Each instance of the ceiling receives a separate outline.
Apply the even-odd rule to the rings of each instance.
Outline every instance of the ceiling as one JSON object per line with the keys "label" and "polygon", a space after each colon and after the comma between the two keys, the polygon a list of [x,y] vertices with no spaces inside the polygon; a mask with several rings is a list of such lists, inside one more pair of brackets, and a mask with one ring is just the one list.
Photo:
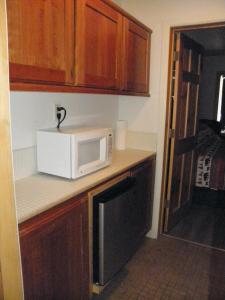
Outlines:
{"label": "ceiling", "polygon": [[219,28],[215,28],[201,29],[186,31],[185,32],[186,35],[194,40],[203,46],[206,52],[214,54],[213,53],[213,52],[217,53],[221,52],[221,53],[225,51],[225,27],[221,27]]}

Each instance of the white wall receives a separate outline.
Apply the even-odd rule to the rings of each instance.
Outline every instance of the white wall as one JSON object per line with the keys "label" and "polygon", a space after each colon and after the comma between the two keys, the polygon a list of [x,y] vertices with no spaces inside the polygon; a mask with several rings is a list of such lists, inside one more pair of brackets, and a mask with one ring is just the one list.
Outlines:
{"label": "white wall", "polygon": [[153,226],[150,234],[153,238],[157,236],[161,187],[161,182],[163,155],[165,120],[167,81],[169,42],[169,35],[170,27],[220,21],[225,21],[225,0],[170,0],[122,0],[122,7],[139,19],[153,30],[152,38],[150,88],[151,95],[150,99],[145,99],[138,97],[129,97],[121,96],[119,102],[119,117],[122,119],[127,119],[129,123],[129,129],[136,131],[140,131],[154,133],[149,136],[157,135],[157,157],[156,176],[155,193],[153,213]]}
{"label": "white wall", "polygon": [[36,141],[36,129],[52,127],[56,126],[56,121],[54,115],[54,104],[60,104],[67,109],[67,117],[62,126],[71,124],[80,125],[96,125],[113,127],[118,117],[118,96],[108,95],[98,95],[55,93],[25,92],[10,92],[12,138],[12,142],[14,161],[14,171],[15,179],[17,179],[28,176],[36,171],[35,151]]}
{"label": "white wall", "polygon": [[106,125],[110,126],[113,125],[118,115],[118,97],[109,95],[96,95],[56,93],[23,92],[11,92],[10,96],[12,127],[12,140],[13,150],[35,146],[36,142],[36,130],[40,128],[46,128],[56,126],[56,121],[54,117],[54,104],[60,104],[67,109],[67,115],[66,119],[61,126],[73,124],[89,124]]}
{"label": "white wall", "polygon": [[113,3],[114,1],[117,5],[121,6],[121,4],[122,0],[113,0]]}
{"label": "white wall", "polygon": [[217,111],[218,99],[215,98],[219,95],[218,94],[217,87],[218,89],[217,80],[217,76],[218,72],[225,72],[225,56],[206,56],[203,60],[203,69],[201,82],[200,93],[200,105],[199,118],[206,119],[214,119],[215,121]]}

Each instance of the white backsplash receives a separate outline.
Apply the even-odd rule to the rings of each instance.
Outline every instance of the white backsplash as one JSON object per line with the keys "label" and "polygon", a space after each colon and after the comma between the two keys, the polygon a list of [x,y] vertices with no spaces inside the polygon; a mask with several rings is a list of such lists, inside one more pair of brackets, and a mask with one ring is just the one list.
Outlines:
{"label": "white backsplash", "polygon": [[114,127],[115,123],[118,118],[118,96],[114,95],[101,95],[75,94],[55,93],[33,92],[10,92],[11,123],[12,131],[12,141],[14,176],[16,180],[29,176],[36,173],[36,131],[41,128],[56,127],[56,121],[54,117],[54,112],[55,104],[59,104],[63,106],[67,109],[67,116],[63,126],[74,124],[75,125],[92,125]]}
{"label": "white backsplash", "polygon": [[36,147],[28,147],[30,148],[26,148],[13,151],[13,162],[14,176],[14,180],[18,180],[29,176],[37,172],[36,153]]}
{"label": "white backsplash", "polygon": [[115,123],[118,118],[118,96],[110,95],[98,95],[76,94],[50,93],[30,92],[10,92],[12,134],[12,144],[13,150],[28,148],[32,147],[36,145],[36,133],[37,129],[44,128],[55,127],[57,123],[54,116],[54,112],[55,104],[59,104],[65,107],[67,111],[67,117],[61,126],[72,125],[93,125],[114,127]]}
{"label": "white backsplash", "polygon": [[127,148],[137,149],[149,151],[156,151],[157,143],[157,134],[155,133],[144,132],[134,131],[130,131],[129,129],[127,136]]}
{"label": "white backsplash", "polygon": [[[66,107],[68,111],[68,115],[63,125],[78,124],[93,124],[101,126],[108,126],[113,127],[118,119],[118,96],[107,95],[92,95],[66,94],[19,92],[11,92],[12,137],[14,170],[14,176],[16,180],[29,176],[37,172],[36,151],[36,129],[46,127],[53,127],[57,124],[53,119],[53,108],[55,103],[60,104]],[[156,150],[156,134],[147,132],[136,131],[128,130],[127,145],[128,148],[147,150]]]}
{"label": "white backsplash", "polygon": [[[33,174],[37,173],[36,147],[37,146],[32,147],[24,148],[23,149],[13,150],[13,159],[14,175],[14,179],[17,180],[27,177]],[[128,131],[127,140],[127,148],[139,149],[149,151],[156,151],[156,134],[152,133],[137,132],[133,131]]]}

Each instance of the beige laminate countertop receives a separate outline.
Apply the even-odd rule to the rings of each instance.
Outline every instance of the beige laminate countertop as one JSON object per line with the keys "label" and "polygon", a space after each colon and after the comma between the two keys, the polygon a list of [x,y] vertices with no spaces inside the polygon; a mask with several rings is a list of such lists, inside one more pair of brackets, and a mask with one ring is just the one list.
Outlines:
{"label": "beige laminate countertop", "polygon": [[114,152],[112,164],[108,167],[79,179],[75,180],[69,180],[54,176],[41,174],[41,173],[30,176],[19,180],[15,182],[16,203],[18,223],[22,222],[70,198],[88,190],[109,179],[120,173],[129,169],[139,163],[147,159],[155,156],[155,152],[126,149],[128,150],[116,151]]}

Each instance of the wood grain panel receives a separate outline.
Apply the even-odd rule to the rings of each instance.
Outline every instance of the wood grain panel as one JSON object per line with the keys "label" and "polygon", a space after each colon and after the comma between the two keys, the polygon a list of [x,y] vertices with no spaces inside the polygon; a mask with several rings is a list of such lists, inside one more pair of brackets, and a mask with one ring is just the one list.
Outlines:
{"label": "wood grain panel", "polygon": [[151,160],[136,167],[131,171],[131,176],[136,179],[136,183],[137,211],[136,210],[137,217],[135,217],[137,220],[137,229],[139,232],[140,236],[144,236],[151,228],[152,224],[152,214],[153,204],[154,190],[155,168],[155,160]]}
{"label": "wood grain panel", "polygon": [[173,201],[171,205],[171,209],[174,213],[175,212],[179,209],[180,197],[182,187],[181,182],[182,184],[183,174],[183,159],[182,155],[179,156],[175,156],[174,160],[175,158],[176,163],[174,167],[173,174],[173,180],[171,189],[171,193],[173,196]]}
{"label": "wood grain panel", "polygon": [[188,72],[190,72],[190,64],[191,58],[190,53],[190,49],[184,48],[183,51],[183,62],[182,60],[183,66],[183,71]]}
{"label": "wood grain panel", "polygon": [[121,95],[125,95],[138,96],[143,97],[150,96],[150,94],[131,91],[125,91],[113,89],[99,88],[93,88],[76,86],[62,85],[56,85],[50,84],[52,85],[44,84],[32,83],[16,82],[12,82],[10,85],[10,89],[13,91],[38,91],[51,92],[76,93],[97,94],[104,94]]}
{"label": "wood grain panel", "polygon": [[89,273],[88,230],[88,204],[86,195],[83,195],[69,200],[62,204],[23,223],[19,226],[20,230],[20,237],[24,284],[25,295],[25,299],[38,299],[42,300],[57,299],[89,299]]}
{"label": "wood grain panel", "polygon": [[120,68],[122,32],[122,16],[108,5],[100,0],[77,0],[76,28],[77,32],[76,37],[76,77],[75,84],[79,86],[84,86],[111,89],[119,89],[120,83]]}
{"label": "wood grain panel", "polygon": [[[173,98],[174,92],[173,94],[175,84],[174,79],[175,74],[175,70],[174,66],[179,55],[174,55],[176,40],[177,33],[181,33],[181,32],[185,33],[185,31],[200,29],[217,28],[224,27],[225,23],[223,22],[217,23],[200,24],[196,25],[173,27],[170,30],[169,58],[168,79],[167,99],[166,110],[165,138],[164,149],[164,159],[163,168],[162,185],[161,194],[160,217],[158,234],[161,234],[165,229],[165,220],[168,215],[165,211],[165,208],[167,204],[168,194],[168,178],[169,170],[171,166],[171,161],[170,159],[171,151],[175,150],[171,146],[171,123],[172,125],[171,119],[174,109],[174,102]],[[200,76],[201,65],[200,63],[198,73]],[[201,62],[201,59],[198,61]]]}
{"label": "wood grain panel", "polygon": [[190,93],[188,107],[187,118],[187,122],[188,126],[187,127],[186,137],[190,137],[195,135],[196,134],[195,129],[197,115],[196,106],[198,102],[198,89],[199,89],[198,85],[192,84],[190,84]]}
{"label": "wood grain panel", "polygon": [[187,102],[187,101],[189,97],[189,87],[188,83],[184,82],[182,83],[181,92],[181,99],[179,103],[177,105],[180,112],[177,116],[177,121],[180,125],[178,129],[178,135],[179,139],[184,138],[186,133],[186,123],[187,125],[186,118]]}
{"label": "wood grain panel", "polygon": [[150,59],[150,40],[151,32],[144,29],[128,19],[124,18],[124,33],[123,56],[123,90],[130,91],[136,91],[142,93],[149,93],[149,81]]}
{"label": "wood grain panel", "polygon": [[22,300],[23,296],[21,272],[18,238],[16,214],[14,194],[12,167],[12,153],[11,148],[10,125],[9,100],[9,80],[8,61],[7,38],[6,15],[6,3],[4,0],[0,0],[0,34],[1,38],[0,47],[0,138],[1,142],[0,153],[0,267],[1,275],[0,280],[2,281],[0,284],[3,288],[3,291],[0,287],[0,299],[13,300],[15,299]]}
{"label": "wood grain panel", "polygon": [[41,81],[48,83],[55,82],[65,82],[66,79],[64,71],[54,71],[54,70],[41,67],[32,66],[24,65],[20,64],[10,63],[9,68],[10,73],[13,81],[13,78],[17,78],[17,81],[21,81],[22,82],[28,78],[29,78],[29,80],[34,82],[39,80],[37,79],[41,77]]}
{"label": "wood grain panel", "polygon": [[[149,96],[149,65],[150,29],[109,0],[30,0],[7,0],[8,16],[10,61],[10,78],[13,90],[34,90],[41,91],[98,93],[105,94],[111,93],[115,94]],[[124,53],[128,49],[121,49],[128,46],[122,41],[125,37],[123,30],[123,16],[129,19],[131,32],[134,36],[129,37],[131,50],[126,58],[128,69],[131,62],[134,64],[131,71],[122,67],[124,61]],[[71,90],[66,90],[67,86],[71,86]],[[78,89],[74,88],[74,84]],[[124,77],[125,72],[127,77]]]}
{"label": "wood grain panel", "polygon": [[192,179],[193,175],[192,171],[193,167],[193,159],[194,151],[192,151],[185,154],[184,155],[184,160],[183,165],[184,163],[183,170],[183,181],[181,194],[180,201],[180,206],[185,205],[186,202],[189,201],[190,197],[190,194],[192,191],[193,186],[191,185],[193,184]]}
{"label": "wood grain panel", "polygon": [[196,146],[196,125],[198,113],[198,97],[200,70],[202,47],[181,33],[176,33],[176,41],[174,44],[174,50],[176,54],[173,73],[175,82],[172,84],[176,87],[173,89],[174,93],[173,97],[174,101],[173,113],[170,125],[174,132],[174,133],[171,137],[169,166],[168,171],[169,176],[168,180],[167,197],[166,217],[164,229],[166,231],[176,224],[187,210],[191,203],[191,195],[193,179],[193,170],[194,150]]}
{"label": "wood grain panel", "polygon": [[0,264],[0,299],[4,299],[3,289],[2,282],[1,266]]}
{"label": "wood grain panel", "polygon": [[36,81],[66,83],[72,83],[72,75],[74,61],[73,57],[74,39],[74,6],[72,0],[43,0],[39,1],[33,0],[7,0],[9,38],[9,59],[12,64],[10,68],[10,75],[11,81]]}

